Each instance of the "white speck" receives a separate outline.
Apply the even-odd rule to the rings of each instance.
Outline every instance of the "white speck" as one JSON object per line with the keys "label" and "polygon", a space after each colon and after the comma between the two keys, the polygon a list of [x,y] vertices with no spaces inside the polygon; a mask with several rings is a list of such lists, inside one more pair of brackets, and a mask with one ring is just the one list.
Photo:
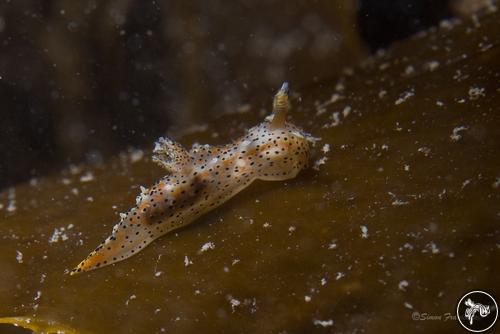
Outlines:
{"label": "white speck", "polygon": [[44,283],[46,276],[46,274],[44,273],[42,273],[40,279],[40,283]]}
{"label": "white speck", "polygon": [[334,93],[329,100],[328,100],[321,104],[317,105],[316,110],[317,110],[316,115],[317,116],[318,116],[326,112],[327,110],[326,108],[327,106],[332,104],[343,98],[343,97],[336,93]]}
{"label": "white speck", "polygon": [[201,253],[205,252],[209,250],[213,250],[215,248],[215,244],[212,242],[208,242],[203,245],[202,246],[199,252]]}
{"label": "white speck", "polygon": [[72,194],[76,196],[80,193],[79,192],[78,188],[72,188],[71,191]]}
{"label": "white speck", "polygon": [[407,280],[403,280],[399,282],[398,287],[400,290],[405,291],[407,290],[405,289],[409,286],[409,282]]}
{"label": "white speck", "polygon": [[404,306],[409,309],[413,309],[413,307],[410,303],[406,302],[405,301]]}
{"label": "white speck", "polygon": [[229,301],[233,312],[235,312],[235,308],[239,306],[241,303],[240,301],[234,298],[231,298],[230,301]]}
{"label": "white speck", "polygon": [[404,201],[397,198],[397,195],[391,192],[388,192],[388,193],[392,198],[393,200],[392,205],[395,206],[399,206],[406,205],[410,202],[407,201]]}
{"label": "white speck", "polygon": [[263,228],[267,229],[271,227],[271,224],[267,222],[266,221],[263,225]]}
{"label": "white speck", "polygon": [[379,70],[383,71],[384,70],[390,67],[390,63],[389,62],[385,62],[379,65]]}
{"label": "white speck", "polygon": [[72,183],[71,179],[67,178],[63,178],[61,181],[64,185],[68,185]]}
{"label": "white speck", "polygon": [[378,96],[381,100],[387,93],[387,91],[385,90],[380,90],[378,94]]}
{"label": "white speck", "polygon": [[455,142],[460,140],[462,137],[462,135],[458,132],[463,131],[464,131],[468,129],[466,126],[457,126],[459,127],[455,127],[452,131],[452,134],[450,135],[450,139]]}
{"label": "white speck", "polygon": [[436,100],[435,104],[440,107],[444,106],[444,103],[442,101],[438,100]]}
{"label": "white speck", "polygon": [[461,190],[462,188],[462,190],[468,185],[471,183],[471,179],[469,179],[465,180],[462,184]]}
{"label": "white speck", "polygon": [[10,213],[15,212],[17,208],[16,205],[16,201],[14,200],[9,202],[6,208],[6,211]]}
{"label": "white speck", "polygon": [[58,240],[65,241],[69,239],[69,238],[67,234],[66,235],[66,231],[73,228],[75,226],[72,224],[70,224],[66,227],[62,226],[64,227],[55,228],[53,232],[53,233],[49,239],[48,243],[56,243],[60,241]]}
{"label": "white speck", "polygon": [[94,200],[92,196],[89,196],[85,199],[89,202],[93,202]]}
{"label": "white speck", "polygon": [[411,97],[414,96],[414,91],[412,90],[408,91],[407,91],[401,94],[399,98],[394,102],[395,105],[399,105],[401,104]]}
{"label": "white speck", "polygon": [[132,150],[129,155],[130,161],[132,163],[134,163],[139,161],[143,158],[144,154],[144,152],[140,149],[134,149],[136,150]]}
{"label": "white speck", "polygon": [[431,242],[426,245],[430,250],[432,254],[438,254],[440,251],[436,244],[433,242]]}
{"label": "white speck", "polygon": [[294,226],[290,226],[288,229],[289,233],[293,233],[296,229],[296,227]]}
{"label": "white speck", "polygon": [[407,249],[408,250],[413,250],[414,246],[409,243],[405,243],[403,246],[403,248]]}
{"label": "white speck", "polygon": [[17,210],[16,201],[16,197],[15,190],[14,188],[10,188],[8,192],[8,201],[6,209],[7,212],[11,213],[16,211]]}
{"label": "white speck", "polygon": [[491,43],[487,43],[482,42],[478,43],[478,46],[482,52],[486,51],[492,48],[493,46],[493,44]]}
{"label": "white speck", "polygon": [[411,75],[415,73],[415,69],[412,65],[408,65],[405,69],[405,72],[404,72],[406,76],[407,76]]}
{"label": "white speck", "polygon": [[332,240],[330,244],[328,245],[328,249],[336,249],[337,247],[337,245],[336,240]]}
{"label": "white speck", "polygon": [[72,175],[76,175],[81,173],[82,171],[82,166],[73,165],[69,165],[69,171]]}
{"label": "white speck", "polygon": [[84,183],[93,181],[94,179],[93,173],[90,170],[80,177],[80,182]]}
{"label": "white speck", "polygon": [[475,100],[485,96],[485,88],[475,87],[470,87],[469,91],[468,92],[469,97],[471,100]]}
{"label": "white speck", "polygon": [[313,169],[318,170],[320,169],[320,166],[325,164],[328,159],[328,157],[324,156],[320,158],[321,159],[316,160],[314,164]]}
{"label": "white speck", "polygon": [[360,226],[361,232],[361,237],[364,238],[368,238],[368,230],[367,226],[363,225]]}
{"label": "white speck", "polygon": [[326,278],[322,278],[320,284],[321,282],[322,287],[323,286],[327,284],[327,282]]}
{"label": "white speck", "polygon": [[345,275],[343,272],[342,272],[337,272],[335,279],[338,280],[346,276]]}
{"label": "white speck", "polygon": [[41,291],[37,291],[37,293],[35,297],[34,296],[34,301],[35,301],[39,300],[42,294],[42,293]]}
{"label": "white speck", "polygon": [[130,301],[135,300],[137,298],[135,294],[132,295],[126,300],[125,305],[128,306]]}
{"label": "white speck", "polygon": [[324,327],[329,327],[333,326],[334,322],[332,319],[326,320],[322,320],[314,319],[313,322],[314,325]]}
{"label": "white speck", "polygon": [[154,274],[156,278],[157,277],[158,277],[162,275],[162,271],[158,271]]}
{"label": "white speck", "polygon": [[340,113],[338,112],[333,112],[331,116],[330,117],[333,121],[333,122],[326,124],[323,125],[323,128],[328,128],[335,127],[339,125],[341,121],[340,120]]}
{"label": "white speck", "polygon": [[350,114],[352,110],[351,106],[345,106],[342,112],[343,117],[345,118]]}
{"label": "white speck", "polygon": [[16,251],[16,258],[17,262],[21,264],[22,262],[23,264],[23,253],[17,250]]}
{"label": "white speck", "polygon": [[404,171],[408,172],[409,170],[410,172],[410,165],[406,164],[404,166]]}
{"label": "white speck", "polygon": [[234,259],[231,264],[233,266],[240,262],[240,259]]}
{"label": "white speck", "polygon": [[312,298],[309,296],[308,295],[304,296],[305,303],[306,302],[310,302]]}
{"label": "white speck", "polygon": [[325,155],[327,153],[330,152],[330,145],[328,144],[324,144],[321,150]]}
{"label": "white speck", "polygon": [[160,311],[161,313],[161,309],[160,308],[156,308],[158,309],[155,309],[154,313],[155,315],[159,313]]}
{"label": "white speck", "polygon": [[424,64],[424,68],[429,71],[431,72],[436,70],[440,65],[441,64],[437,61],[433,60],[434,61],[430,61]]}
{"label": "white speck", "polygon": [[394,201],[393,199],[392,205],[395,206],[399,206],[408,205],[409,202],[407,201],[403,201],[399,199],[395,199]]}
{"label": "white speck", "polygon": [[193,264],[193,262],[189,259],[187,255],[185,255],[184,260],[184,264],[186,267]]}
{"label": "white speck", "polygon": [[427,156],[431,153],[431,149],[427,147],[423,146],[425,147],[421,147],[416,150],[420,153],[422,153],[426,156]]}

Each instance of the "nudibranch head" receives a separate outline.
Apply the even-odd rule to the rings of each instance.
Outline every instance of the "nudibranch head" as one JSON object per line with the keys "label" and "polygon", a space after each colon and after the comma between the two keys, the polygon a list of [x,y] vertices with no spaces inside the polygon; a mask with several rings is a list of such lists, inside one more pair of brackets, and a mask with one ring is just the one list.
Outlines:
{"label": "nudibranch head", "polygon": [[250,129],[245,137],[241,140],[238,151],[247,154],[244,161],[248,161],[253,167],[258,179],[269,180],[283,180],[292,178],[296,176],[300,170],[304,169],[308,164],[310,156],[310,147],[317,139],[296,126],[286,121],[286,116],[290,108],[288,92],[288,83],[285,82],[275,96],[273,103],[273,112],[262,124]]}

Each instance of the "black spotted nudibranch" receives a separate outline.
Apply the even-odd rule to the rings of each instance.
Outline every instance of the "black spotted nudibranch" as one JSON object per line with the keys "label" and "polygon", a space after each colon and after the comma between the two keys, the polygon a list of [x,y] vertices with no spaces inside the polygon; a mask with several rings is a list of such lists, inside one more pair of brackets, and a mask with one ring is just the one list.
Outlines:
{"label": "black spotted nudibranch", "polygon": [[170,173],[148,189],[143,188],[136,200],[136,206],[126,213],[120,215],[121,219],[113,228],[111,235],[72,270],[71,274],[96,269],[125,259],[139,252],[154,240],[170,231],[190,223],[200,216],[225,202],[257,179],[275,181],[294,178],[300,171],[308,165],[310,148],[316,139],[291,123],[286,122],[286,115],[289,109],[288,86],[285,82],[274,98],[272,115],[266,118],[264,122],[248,130],[246,134],[232,143],[224,146],[194,145],[189,152],[179,144],[161,137],[155,145],[153,160]]}

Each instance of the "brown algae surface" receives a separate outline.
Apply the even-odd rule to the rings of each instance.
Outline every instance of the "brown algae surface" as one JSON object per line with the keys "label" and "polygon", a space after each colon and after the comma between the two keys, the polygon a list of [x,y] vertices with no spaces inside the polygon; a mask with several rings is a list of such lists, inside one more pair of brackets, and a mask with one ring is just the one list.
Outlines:
{"label": "brown algae surface", "polygon": [[[190,225],[167,234],[135,256],[98,270],[71,277],[67,274],[77,260],[85,257],[89,249],[104,239],[120,213],[132,206],[140,185],[151,184],[164,173],[150,161],[150,152],[132,151],[98,166],[73,166],[66,171],[0,193],[1,214],[0,231],[0,317],[27,317],[54,321],[83,332],[156,333],[168,332],[183,333],[272,333],[383,332],[389,324],[394,332],[458,332],[459,325],[452,320],[412,321],[414,311],[438,316],[453,312],[460,296],[478,287],[500,297],[498,286],[500,195],[499,37],[497,11],[478,20],[448,23],[402,43],[333,80],[297,90],[302,99],[295,101],[291,117],[296,124],[321,138],[310,168],[294,179],[281,182],[255,182],[243,192]],[[260,120],[256,113],[227,115],[196,131],[177,137],[185,146],[197,142],[223,143],[237,137]]]}

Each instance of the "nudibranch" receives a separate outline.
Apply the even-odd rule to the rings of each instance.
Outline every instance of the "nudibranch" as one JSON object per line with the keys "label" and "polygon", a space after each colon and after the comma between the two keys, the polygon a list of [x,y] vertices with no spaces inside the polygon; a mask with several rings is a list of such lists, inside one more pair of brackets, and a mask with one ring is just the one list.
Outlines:
{"label": "nudibranch", "polygon": [[286,115],[290,107],[288,93],[288,84],[284,83],[274,98],[272,114],[263,122],[247,131],[245,135],[230,144],[221,146],[194,145],[189,152],[179,144],[167,138],[159,138],[153,151],[153,160],[168,171],[168,174],[148,189],[141,187],[141,192],[136,201],[136,206],[126,213],[120,215],[120,221],[113,227],[111,235],[72,270],[71,274],[92,270],[123,260],[139,252],[155,239],[173,230],[190,223],[200,216],[225,202],[257,179],[272,181],[286,180],[293,178],[308,165],[310,150],[316,139],[293,124],[286,122]]}

